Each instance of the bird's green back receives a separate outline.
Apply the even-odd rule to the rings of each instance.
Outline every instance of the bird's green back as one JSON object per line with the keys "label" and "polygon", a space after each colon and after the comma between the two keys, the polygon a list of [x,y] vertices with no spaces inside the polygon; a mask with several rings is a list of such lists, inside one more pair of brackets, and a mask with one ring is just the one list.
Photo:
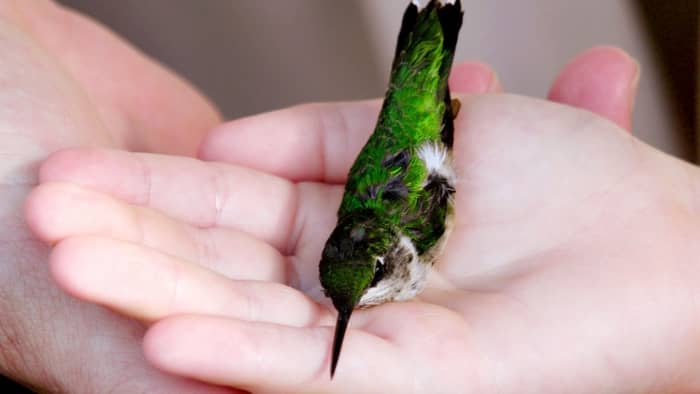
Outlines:
{"label": "bird's green back", "polygon": [[[412,211],[420,200],[427,171],[424,164],[416,153],[418,148],[429,142],[439,142],[446,108],[447,79],[455,48],[445,45],[445,34],[441,25],[437,9],[432,2],[416,15],[405,15],[391,74],[390,83],[376,127],[369,140],[358,156],[349,174],[344,197],[339,210],[339,218],[357,209],[368,208],[374,210],[377,215],[384,215],[394,219],[396,226],[401,218],[401,212]],[[403,152],[408,160],[391,160]]]}

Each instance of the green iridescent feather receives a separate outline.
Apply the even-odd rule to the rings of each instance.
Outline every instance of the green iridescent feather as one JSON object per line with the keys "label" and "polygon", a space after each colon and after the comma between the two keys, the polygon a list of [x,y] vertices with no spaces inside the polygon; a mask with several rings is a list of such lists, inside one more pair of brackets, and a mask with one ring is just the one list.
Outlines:
{"label": "green iridescent feather", "polygon": [[[436,6],[432,3],[416,15],[415,29],[409,32],[402,48],[397,48],[397,54],[391,75],[389,88],[374,132],[358,156],[349,173],[344,196],[338,213],[339,219],[359,209],[371,209],[379,216],[388,217],[394,226],[422,227],[420,223],[405,223],[404,214],[416,211],[420,202],[426,198],[425,181],[428,174],[424,164],[417,154],[417,150],[426,143],[440,141],[443,120],[447,106],[445,100],[447,79],[455,49],[444,45],[445,38]],[[406,197],[400,201],[384,198],[384,187],[399,175],[407,189]],[[404,150],[408,151],[410,159],[406,168],[385,165],[387,159]],[[415,238],[426,250],[431,244]],[[425,235],[434,242],[441,233],[434,236]]]}

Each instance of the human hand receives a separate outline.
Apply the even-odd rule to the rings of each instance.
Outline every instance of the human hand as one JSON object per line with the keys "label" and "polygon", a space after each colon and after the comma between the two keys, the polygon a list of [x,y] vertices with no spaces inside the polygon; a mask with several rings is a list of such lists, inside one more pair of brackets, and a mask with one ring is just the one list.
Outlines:
{"label": "human hand", "polygon": [[3,224],[0,228],[0,373],[42,392],[217,392],[221,389],[162,373],[145,362],[140,347],[144,328],[138,323],[66,295],[51,280],[47,267],[49,249],[28,231],[22,213],[22,206],[29,191],[37,182],[37,164],[52,152],[67,147],[92,146],[193,155],[205,131],[219,122],[218,115],[209,103],[184,82],[144,57],[98,25],[49,1],[30,0],[0,1],[0,46],[2,53],[0,72],[0,144],[3,153],[0,162],[0,216]]}
{"label": "human hand", "polygon": [[[456,156],[461,181],[457,193],[457,225],[438,268],[436,283],[414,302],[389,304],[355,313],[335,381],[329,382],[327,373],[333,320],[330,312],[283,283],[312,288],[322,243],[333,225],[344,173],[370,131],[378,108],[365,104],[306,106],[234,122],[210,135],[201,155],[271,172],[282,178],[238,166],[200,162],[169,157],[105,151],[67,151],[54,156],[42,167],[43,184],[28,201],[27,214],[35,230],[47,241],[56,242],[51,268],[59,284],[73,294],[150,322],[158,321],[145,338],[146,356],[163,370],[207,381],[257,391],[342,391],[609,392],[670,391],[695,388],[697,357],[691,346],[697,325],[692,311],[697,277],[692,240],[696,233],[698,169],[663,155],[624,134],[621,129],[590,114],[531,99],[508,96],[468,97],[457,123]],[[633,88],[632,77],[617,96],[604,82],[594,94],[569,94],[575,81],[561,76],[552,92],[562,101],[597,110],[621,123],[628,122]],[[99,191],[85,189],[56,181],[71,181]],[[108,168],[115,175],[109,180],[99,175]]]}

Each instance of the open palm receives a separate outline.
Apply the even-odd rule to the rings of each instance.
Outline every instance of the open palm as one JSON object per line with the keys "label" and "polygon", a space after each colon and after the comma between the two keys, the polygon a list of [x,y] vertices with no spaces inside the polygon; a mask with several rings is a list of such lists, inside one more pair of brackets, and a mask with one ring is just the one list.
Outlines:
{"label": "open palm", "polygon": [[144,343],[147,359],[166,371],[214,383],[256,391],[393,392],[609,392],[666,391],[692,385],[697,356],[689,345],[698,335],[694,308],[698,270],[692,240],[697,233],[698,170],[645,146],[618,127],[590,113],[542,101],[507,95],[466,97],[456,127],[455,155],[458,174],[456,227],[427,290],[414,302],[388,304],[354,314],[335,380],[328,380],[329,352],[334,318],[332,310],[314,301],[318,294],[317,266],[322,245],[333,226],[346,171],[368,135],[378,111],[378,102],[304,106],[237,121],[212,132],[201,151],[201,157],[233,164],[202,162],[185,158],[99,150],[72,150],[53,155],[41,169],[42,185],[31,195],[26,208],[30,225],[41,238],[56,244],[51,257],[53,274],[60,285],[70,293],[153,324]]}

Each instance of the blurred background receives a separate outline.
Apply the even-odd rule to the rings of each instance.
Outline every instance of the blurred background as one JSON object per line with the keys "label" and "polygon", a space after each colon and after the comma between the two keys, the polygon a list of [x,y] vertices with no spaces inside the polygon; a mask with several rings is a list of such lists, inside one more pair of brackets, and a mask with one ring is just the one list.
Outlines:
{"label": "blurred background", "polygon": [[[402,13],[409,0],[146,0],[58,0],[64,4],[88,15],[108,26],[139,48],[188,79],[214,101],[228,119],[310,101],[362,99],[381,96],[384,92]],[[509,1],[463,0],[466,11],[456,60],[476,59],[489,63],[495,68],[507,91],[543,98],[556,74],[574,55],[592,46],[606,44],[619,46],[640,61],[642,71],[633,124],[635,134],[652,145],[687,160],[697,160],[700,147],[700,111],[698,104],[700,54],[698,50],[700,9],[698,0],[513,0]],[[23,392],[15,386],[6,392]],[[9,383],[0,380],[0,388]]]}
{"label": "blurred background", "polygon": [[[109,26],[135,45],[189,79],[216,103],[228,119],[309,101],[360,99],[381,96],[384,91],[402,13],[409,0],[296,0],[274,1],[246,0],[59,0],[65,4],[91,16]],[[456,60],[475,59],[487,62],[495,68],[505,88],[510,92],[543,97],[559,69],[581,50],[600,44],[611,44],[621,47],[640,61],[642,70],[633,126],[636,135],[665,151],[686,159],[697,159],[697,138],[698,36],[699,0],[596,0],[576,1],[542,0],[493,1],[462,0],[466,12]]]}

